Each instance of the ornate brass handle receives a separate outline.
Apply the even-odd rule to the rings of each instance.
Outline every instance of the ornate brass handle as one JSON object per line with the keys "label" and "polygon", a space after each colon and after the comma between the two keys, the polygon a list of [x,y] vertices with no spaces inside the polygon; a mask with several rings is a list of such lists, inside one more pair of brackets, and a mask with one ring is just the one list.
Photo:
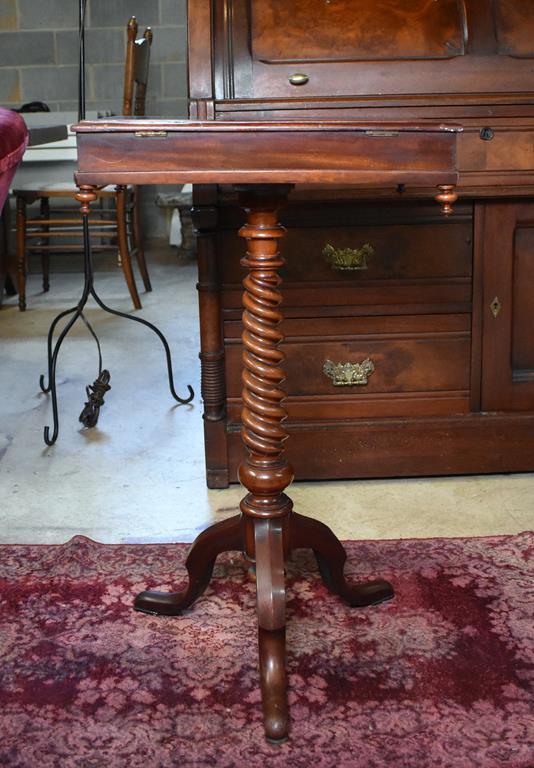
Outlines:
{"label": "ornate brass handle", "polygon": [[323,257],[332,269],[340,271],[351,271],[364,270],[368,268],[368,259],[374,256],[375,251],[369,243],[366,243],[358,249],[346,248],[336,248],[330,244],[326,245],[322,252]]}
{"label": "ornate brass handle", "polygon": [[342,363],[334,363],[330,360],[326,360],[323,367],[323,371],[325,375],[331,378],[334,386],[342,386],[365,385],[368,383],[368,379],[375,369],[374,363],[371,359],[367,358],[360,363],[352,363],[348,362]]}
{"label": "ornate brass handle", "polygon": [[302,73],[295,73],[288,78],[290,84],[297,86],[306,85],[309,81],[309,75]]}

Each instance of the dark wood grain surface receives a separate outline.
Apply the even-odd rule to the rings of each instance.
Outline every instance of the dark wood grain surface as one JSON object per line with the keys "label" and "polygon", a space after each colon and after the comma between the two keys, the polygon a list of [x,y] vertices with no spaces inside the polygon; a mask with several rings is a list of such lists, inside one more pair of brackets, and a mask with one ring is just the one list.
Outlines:
{"label": "dark wood grain surface", "polygon": [[456,142],[460,127],[452,125],[378,123],[364,125],[348,121],[320,121],[273,123],[225,123],[184,121],[107,119],[100,121],[87,121],[75,126],[78,148],[78,183],[100,185],[112,177],[114,183],[252,183],[257,184],[306,182],[319,183],[388,184],[393,187],[399,183],[430,186],[456,183]]}
{"label": "dark wood grain surface", "polygon": [[403,0],[313,0],[289,3],[284,0],[252,0],[252,52],[255,59],[267,62],[303,63],[308,61],[381,60],[435,58],[449,58],[464,53],[465,24],[464,9],[456,0],[442,0],[438,3],[425,0],[413,0],[408,4]]}

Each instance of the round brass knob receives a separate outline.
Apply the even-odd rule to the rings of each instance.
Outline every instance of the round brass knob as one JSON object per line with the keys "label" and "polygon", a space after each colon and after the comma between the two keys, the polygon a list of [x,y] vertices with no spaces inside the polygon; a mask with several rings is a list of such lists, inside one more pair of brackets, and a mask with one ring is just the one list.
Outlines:
{"label": "round brass knob", "polygon": [[301,73],[295,73],[288,78],[291,85],[299,86],[307,84],[309,80],[309,76],[305,74]]}

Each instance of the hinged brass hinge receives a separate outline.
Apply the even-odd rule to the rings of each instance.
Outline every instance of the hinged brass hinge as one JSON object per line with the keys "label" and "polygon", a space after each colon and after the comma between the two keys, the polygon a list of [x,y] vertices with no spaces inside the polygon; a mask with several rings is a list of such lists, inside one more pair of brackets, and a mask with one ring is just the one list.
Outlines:
{"label": "hinged brass hinge", "polygon": [[166,131],[150,130],[141,130],[134,133],[135,137],[144,138],[164,138],[168,135]]}
{"label": "hinged brass hinge", "polygon": [[366,130],[365,135],[373,137],[396,137],[400,134],[398,131],[386,130]]}

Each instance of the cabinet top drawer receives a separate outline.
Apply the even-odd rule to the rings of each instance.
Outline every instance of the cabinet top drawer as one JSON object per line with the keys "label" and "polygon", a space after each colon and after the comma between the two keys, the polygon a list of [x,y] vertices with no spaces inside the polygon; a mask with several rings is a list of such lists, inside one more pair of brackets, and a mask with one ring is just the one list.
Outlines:
{"label": "cabinet top drawer", "polygon": [[490,119],[487,127],[481,130],[475,129],[467,129],[465,133],[459,137],[458,148],[458,165],[462,173],[468,172],[501,171],[523,171],[532,172],[534,168],[534,126],[504,127],[492,128]]}
{"label": "cabinet top drawer", "polygon": [[[472,268],[472,224],[469,218],[439,222],[395,224],[384,226],[325,226],[289,228],[281,247],[286,263],[280,272],[285,282],[353,283],[359,285],[369,281],[416,281],[425,279],[438,280],[453,278],[470,278]],[[225,285],[242,281],[243,271],[238,262],[244,247],[234,233],[222,231],[215,242],[220,255],[221,280]]]}

